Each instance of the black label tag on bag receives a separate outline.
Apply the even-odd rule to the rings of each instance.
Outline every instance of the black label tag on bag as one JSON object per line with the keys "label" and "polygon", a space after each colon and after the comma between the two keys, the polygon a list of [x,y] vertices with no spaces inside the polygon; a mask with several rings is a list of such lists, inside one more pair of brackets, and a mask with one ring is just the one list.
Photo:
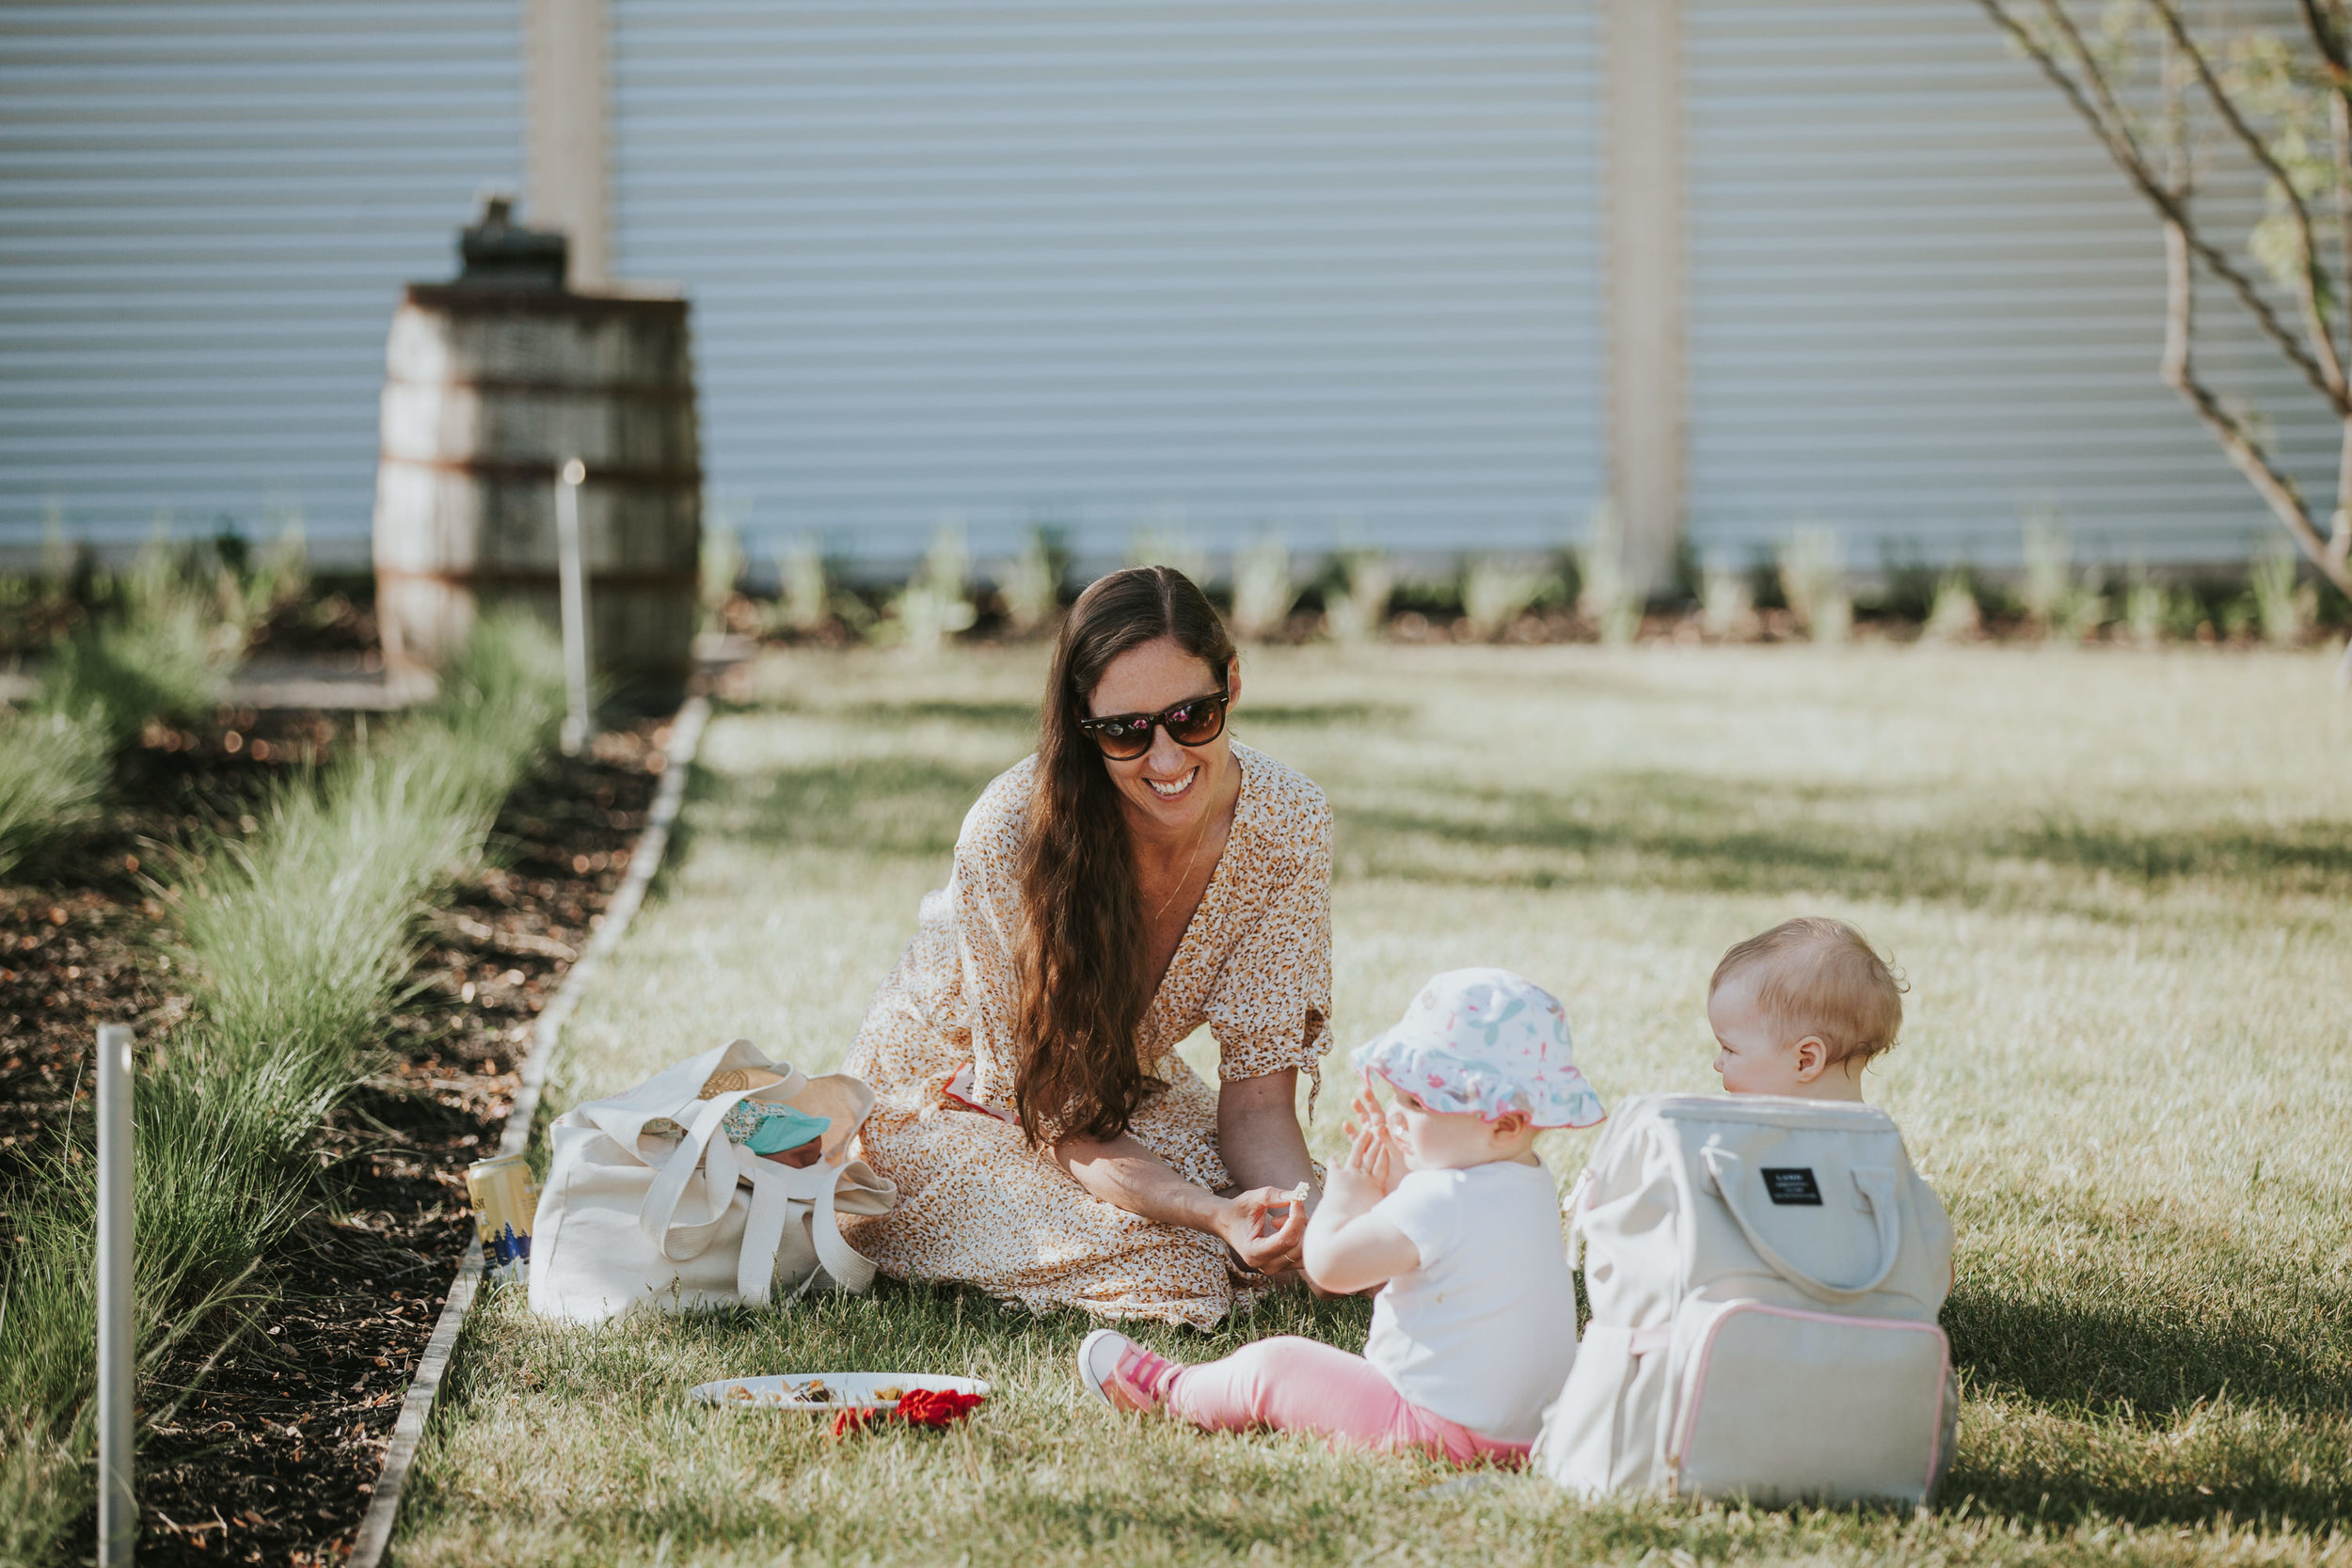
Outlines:
{"label": "black label tag on bag", "polygon": [[1810,1167],[1761,1167],[1761,1174],[1771,1201],[1775,1205],[1821,1206],[1823,1200],[1813,1171]]}

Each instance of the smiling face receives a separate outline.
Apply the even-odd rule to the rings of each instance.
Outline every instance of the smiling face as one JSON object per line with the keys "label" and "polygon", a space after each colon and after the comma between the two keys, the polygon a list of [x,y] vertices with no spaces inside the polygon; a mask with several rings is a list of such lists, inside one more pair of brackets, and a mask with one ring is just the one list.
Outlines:
{"label": "smiling face", "polygon": [[[1227,730],[1202,747],[1180,746],[1162,725],[1153,727],[1151,751],[1132,760],[1102,759],[1131,816],[1168,833],[1190,833],[1223,793],[1220,787],[1234,765]],[[1161,638],[1134,647],[1109,662],[1087,704],[1089,717],[1159,712],[1226,687],[1232,702],[1237,702],[1241,687],[1237,662],[1220,676],[1200,658],[1186,652],[1171,638]]]}
{"label": "smiling face", "polygon": [[1449,1112],[1433,1109],[1412,1092],[1390,1084],[1394,1098],[1388,1113],[1389,1128],[1405,1154],[1410,1170],[1463,1169],[1501,1160],[1526,1160],[1533,1146],[1534,1132],[1527,1116],[1514,1111],[1490,1121],[1475,1112]]}

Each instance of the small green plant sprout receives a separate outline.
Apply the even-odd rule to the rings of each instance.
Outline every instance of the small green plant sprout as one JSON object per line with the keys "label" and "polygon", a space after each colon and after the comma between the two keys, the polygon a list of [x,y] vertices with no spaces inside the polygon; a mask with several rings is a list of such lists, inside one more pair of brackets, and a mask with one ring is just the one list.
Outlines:
{"label": "small green plant sprout", "polygon": [[2023,522],[2021,599],[2027,620],[2037,632],[2046,637],[2058,634],[2061,624],[2072,619],[2070,600],[2074,593],[2072,537],[2057,509],[2044,507],[2028,511]]}
{"label": "small green plant sprout", "polygon": [[785,629],[800,635],[811,635],[824,626],[832,615],[831,594],[824,559],[817,537],[805,532],[798,536],[779,559],[779,618]]}
{"label": "small green plant sprout", "polygon": [[1130,536],[1129,565],[1164,565],[1173,568],[1205,590],[1210,582],[1208,555],[1192,540],[1180,509],[1164,510],[1152,522],[1137,530]]}
{"label": "small green plant sprout", "polygon": [[2127,569],[2122,616],[2126,638],[2134,646],[2153,648],[2163,641],[2172,611],[2169,593],[2149,574],[2144,562],[2136,559]]}
{"label": "small green plant sprout", "polygon": [[2094,562],[2077,575],[2074,566],[2074,542],[2061,515],[2054,508],[2042,507],[2027,512],[2023,524],[2020,599],[2029,625],[2042,636],[2058,644],[2075,643],[2094,634],[2111,616],[2104,571]]}
{"label": "small green plant sprout", "polygon": [[1059,607],[1062,568],[1041,528],[1032,527],[1026,532],[1020,556],[1001,565],[996,575],[997,591],[1012,631],[1028,636],[1049,623]]}
{"label": "small green plant sprout", "polygon": [[1551,575],[1540,568],[1494,555],[1479,555],[1469,563],[1462,583],[1463,618],[1475,638],[1489,641],[1499,638],[1553,585]]}
{"label": "small green plant sprout", "polygon": [[44,580],[54,588],[64,586],[72,573],[75,552],[68,539],[66,511],[62,501],[54,499],[44,507],[41,543],[40,549],[40,571]]}
{"label": "small green plant sprout", "polygon": [[1614,502],[1605,499],[1596,504],[1588,515],[1584,540],[1577,554],[1580,580],[1578,610],[1596,626],[1601,642],[1619,646],[1632,641],[1639,630],[1643,600],[1625,571],[1623,527]]}
{"label": "small green plant sprout", "polygon": [[1335,640],[1350,645],[1371,642],[1380,637],[1394,589],[1393,565],[1385,551],[1360,548],[1344,551],[1340,559],[1344,586],[1329,594],[1326,602],[1326,626]]}
{"label": "small green plant sprout", "polygon": [[2284,541],[2270,540],[2257,549],[2249,564],[2249,579],[2257,623],[2265,641],[2278,647],[2295,647],[2306,638],[2317,616],[2317,594],[2315,585],[2299,584],[2296,554]]}
{"label": "small green plant sprout", "polygon": [[718,516],[703,533],[699,558],[699,596],[704,630],[724,630],[724,608],[737,594],[747,565],[739,529],[739,506],[730,502],[713,508]]}
{"label": "small green plant sprout", "polygon": [[1758,625],[1749,577],[1724,550],[1709,550],[1701,564],[1701,628],[1707,635],[1720,640],[1741,641],[1754,636]]}
{"label": "small green plant sprout", "polygon": [[1970,575],[1965,568],[1949,568],[1939,577],[1929,612],[1921,632],[1922,641],[1950,644],[1973,641],[1981,633],[1982,616]]}
{"label": "small green plant sprout", "polygon": [[[241,534],[229,526],[214,540],[211,580],[220,629],[216,640],[232,654],[241,652],[279,610],[302,600],[310,581],[304,521],[299,510],[289,506],[277,509],[279,525],[271,544],[253,561]],[[179,571],[192,582],[200,578],[199,555],[183,559]]]}
{"label": "small green plant sprout", "polygon": [[1246,640],[1263,641],[1282,629],[1297,595],[1289,549],[1279,534],[1269,533],[1236,554],[1233,577],[1232,618],[1236,632]]}
{"label": "small green plant sprout", "polygon": [[2055,629],[2059,640],[2072,643],[2092,639],[2114,615],[2114,603],[2106,593],[2107,579],[2105,568],[2095,563],[2084,567],[2070,594],[2062,600]]}
{"label": "small green plant sprout", "polygon": [[969,592],[970,560],[961,518],[949,517],[936,531],[923,564],[894,601],[894,617],[908,650],[921,657],[937,654],[947,637],[970,628],[977,615]]}
{"label": "small green plant sprout", "polygon": [[1823,525],[1803,525],[1793,529],[1780,553],[1779,575],[1784,597],[1807,637],[1816,643],[1836,644],[1849,641],[1852,625],[1852,603],[1846,580],[1842,543],[1835,530]]}

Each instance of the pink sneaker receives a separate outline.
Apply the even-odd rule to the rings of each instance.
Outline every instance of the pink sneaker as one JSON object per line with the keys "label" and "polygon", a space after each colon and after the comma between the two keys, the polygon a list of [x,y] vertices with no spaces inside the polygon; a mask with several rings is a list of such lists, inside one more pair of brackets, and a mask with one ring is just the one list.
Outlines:
{"label": "pink sneaker", "polygon": [[1115,1330],[1104,1328],[1089,1333],[1077,1352],[1078,1370],[1087,1386],[1116,1409],[1133,1412],[1156,1411],[1163,1405],[1169,1384],[1184,1368],[1159,1355]]}

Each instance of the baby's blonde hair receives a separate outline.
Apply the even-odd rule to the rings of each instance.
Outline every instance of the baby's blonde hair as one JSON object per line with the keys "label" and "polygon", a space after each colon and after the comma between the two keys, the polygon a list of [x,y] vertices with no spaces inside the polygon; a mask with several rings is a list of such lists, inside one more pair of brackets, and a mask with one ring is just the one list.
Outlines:
{"label": "baby's blonde hair", "polygon": [[1827,1047],[1829,1066],[1859,1057],[1865,1063],[1894,1046],[1902,1022],[1902,995],[1908,986],[1852,925],[1828,917],[1799,917],[1732,945],[1718,963],[1708,987],[1709,998],[1731,976],[1753,966],[1764,969],[1756,993],[1759,1008],[1790,1039],[1817,1034]]}

